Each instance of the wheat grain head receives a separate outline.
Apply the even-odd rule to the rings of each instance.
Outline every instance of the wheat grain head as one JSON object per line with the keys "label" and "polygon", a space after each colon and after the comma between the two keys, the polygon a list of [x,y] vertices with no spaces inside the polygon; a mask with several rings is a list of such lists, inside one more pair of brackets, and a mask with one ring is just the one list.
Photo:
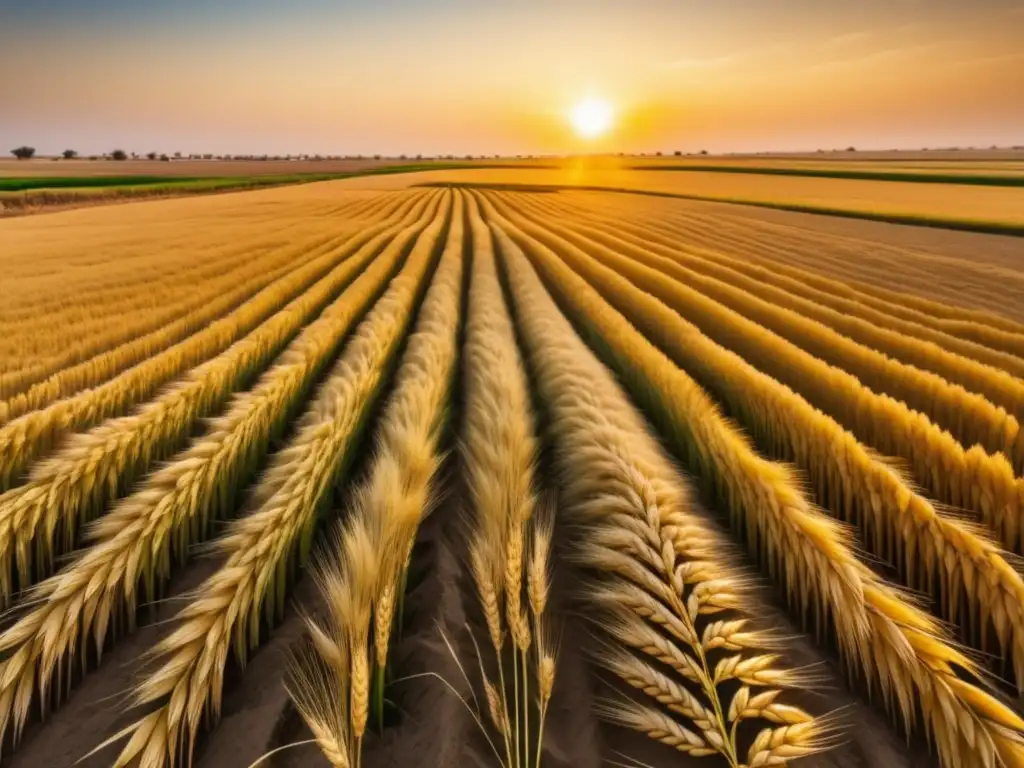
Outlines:
{"label": "wheat grain head", "polygon": [[[808,473],[821,498],[834,500],[830,506],[851,522],[859,523],[872,553],[891,560],[894,551],[911,586],[945,598],[940,607],[951,621],[958,618],[960,590],[977,597],[964,605],[966,625],[987,628],[990,617],[1002,652],[1012,659],[1019,684],[1024,684],[1024,618],[1021,607],[1024,596],[1024,582],[991,542],[968,523],[939,513],[928,500],[915,493],[894,469],[875,456],[842,427],[785,386],[756,370],[738,355],[718,345],[654,297],[661,297],[680,307],[699,301],[688,288],[641,264],[605,251],[601,263],[579,251],[566,248],[561,253],[564,260],[681,365],[717,391],[765,442],[776,437],[782,457],[795,459]],[[612,270],[613,265],[635,285]]]}
{"label": "wheat grain head", "polygon": [[[807,504],[786,470],[757,457],[743,438],[732,430],[702,393],[586,285],[584,281],[562,265],[555,255],[494,213],[499,241],[515,263],[509,274],[527,273],[526,258],[502,231],[507,228],[525,244],[561,299],[575,311],[586,305],[584,330],[614,358],[631,389],[648,403],[657,402],[671,429],[692,430],[692,436],[672,438],[692,464],[716,476],[720,494],[728,503],[735,526],[746,531],[749,546],[763,559],[772,575],[782,575],[790,597],[804,611],[812,603],[834,627],[847,661],[880,685],[885,699],[912,728],[916,705],[924,709],[926,729],[935,740],[944,766],[958,766],[970,754],[995,766],[1020,750],[1024,721],[973,682],[959,682],[955,672],[958,668],[980,680],[975,664],[945,641],[942,630],[901,593],[885,584],[855,558],[840,529]],[[865,622],[852,645],[844,637],[851,612]],[[844,579],[827,580],[827,569],[844,562]],[[812,584],[796,578],[802,569]],[[672,393],[671,399],[657,393]]]}
{"label": "wheat grain head", "polygon": [[[415,209],[401,230],[396,226],[370,241],[353,258],[350,267],[356,270],[375,258],[347,290],[291,343],[251,391],[236,395],[226,413],[212,421],[209,431],[170,463],[147,478],[143,486],[90,528],[90,547],[63,572],[35,587],[30,597],[35,606],[0,637],[0,651],[10,658],[0,664],[0,706],[20,704],[12,716],[16,740],[28,713],[34,674],[41,701],[48,701],[48,688],[55,673],[72,662],[77,648],[90,638],[99,655],[112,621],[123,609],[129,631],[133,628],[140,589],[149,598],[155,597],[155,584],[169,578],[172,558],[184,559],[189,545],[206,538],[212,521],[229,509],[233,493],[263,457],[271,440],[349,330],[394,271],[401,252],[426,221],[415,222]],[[5,700],[8,689],[21,692]]]}
{"label": "wheat grain head", "polygon": [[[179,613],[180,626],[151,651],[164,664],[137,686],[134,700],[144,705],[170,699],[128,729],[132,737],[117,759],[120,766],[150,751],[170,763],[180,743],[188,753],[205,711],[215,720],[219,713],[223,674],[230,650],[243,664],[248,650],[259,641],[260,609],[271,622],[283,610],[284,576],[290,558],[306,558],[319,509],[326,503],[327,493],[350,459],[350,447],[361,430],[382,383],[382,377],[398,347],[448,213],[451,199],[446,195],[443,210],[418,239],[405,266],[356,331],[299,424],[291,443],[279,452],[251,498],[253,513],[233,523],[228,534],[218,542],[218,549],[227,555],[224,567],[201,585],[193,602]],[[350,687],[361,691],[369,653],[367,630],[350,643],[353,666]],[[357,724],[363,713],[350,705],[349,719]]]}

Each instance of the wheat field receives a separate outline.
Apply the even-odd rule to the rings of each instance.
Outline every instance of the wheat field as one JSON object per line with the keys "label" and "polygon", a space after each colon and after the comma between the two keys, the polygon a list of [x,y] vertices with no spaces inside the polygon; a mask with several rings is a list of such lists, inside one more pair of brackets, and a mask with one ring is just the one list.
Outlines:
{"label": "wheat field", "polygon": [[[934,248],[911,227],[831,221],[796,211],[750,219],[719,204],[611,191],[508,188],[546,172],[503,172],[484,185],[466,172],[138,203],[0,221],[0,663],[0,765],[30,766],[499,766],[510,768],[625,766],[867,768],[1024,768],[1024,262],[1002,236],[967,231]],[[906,205],[917,215],[931,190]]]}

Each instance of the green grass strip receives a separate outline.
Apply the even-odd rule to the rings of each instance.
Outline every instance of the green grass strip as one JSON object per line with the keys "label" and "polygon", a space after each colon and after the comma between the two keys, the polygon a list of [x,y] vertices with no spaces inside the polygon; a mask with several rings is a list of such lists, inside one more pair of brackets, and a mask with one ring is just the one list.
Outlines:
{"label": "green grass strip", "polygon": [[438,170],[482,169],[548,168],[553,166],[535,164],[527,165],[523,164],[423,163],[384,166],[348,171],[317,173],[277,174],[242,176],[185,176],[135,175],[129,176],[0,177],[0,192],[14,192],[41,189],[52,189],[131,188],[157,186],[168,189],[249,187],[322,181],[364,176],[419,172]]}

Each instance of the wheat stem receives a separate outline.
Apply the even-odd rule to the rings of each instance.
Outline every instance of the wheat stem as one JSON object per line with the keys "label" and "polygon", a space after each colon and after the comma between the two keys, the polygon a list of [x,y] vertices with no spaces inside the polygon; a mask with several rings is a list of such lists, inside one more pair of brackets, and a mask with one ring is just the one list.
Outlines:
{"label": "wheat stem", "polygon": [[[393,360],[428,269],[445,220],[437,217],[419,238],[403,270],[360,325],[312,404],[300,421],[298,431],[288,446],[280,451],[252,496],[253,512],[235,523],[217,547],[227,555],[225,566],[201,585],[194,601],[179,613],[180,625],[151,652],[165,663],[137,687],[135,698],[142,705],[159,700],[171,689],[183,705],[162,707],[134,725],[137,736],[150,721],[160,725],[150,738],[133,738],[118,757],[120,767],[147,749],[165,759],[185,735],[191,740],[201,724],[206,709],[214,720],[219,713],[224,668],[230,649],[243,664],[248,649],[259,641],[260,608],[271,622],[282,608],[285,568],[292,557],[307,558],[318,514],[329,490],[351,462],[351,447],[363,430],[369,410],[379,394],[385,372]],[[367,563],[368,583],[360,582],[347,599],[360,621],[370,622],[366,593],[372,597],[376,563]],[[351,658],[369,662],[365,629],[350,639]],[[353,669],[360,677],[349,682],[361,707],[364,680],[362,663]],[[359,534],[346,556],[359,549],[355,544],[370,542],[365,548],[374,553],[371,534]],[[357,738],[365,721],[362,711],[349,711]],[[279,597],[276,601],[265,600],[269,592]],[[445,198],[443,217],[447,215],[449,197]]]}
{"label": "wheat stem", "polygon": [[[332,610],[327,626],[309,625],[312,636],[324,638],[317,648],[323,658],[345,658],[351,649],[360,673],[349,679],[350,719],[359,738],[354,742],[353,762],[360,762],[363,730],[362,708],[367,692],[362,685],[363,650],[373,621],[373,662],[376,666],[375,699],[379,722],[383,728],[383,705],[394,612],[397,604],[399,626],[408,565],[420,521],[430,511],[432,482],[440,459],[438,450],[457,352],[463,261],[463,197],[456,193],[447,241],[397,373],[395,387],[384,408],[377,436],[377,451],[366,481],[360,486],[347,524],[339,530],[332,560],[323,565],[320,572],[321,590]],[[331,712],[333,722],[342,722],[345,712],[341,703],[323,696],[302,712],[307,721],[316,721],[324,711]],[[414,254],[417,276],[427,269],[428,248]],[[383,307],[380,321],[386,320],[385,311],[409,312],[409,308]],[[439,236],[441,220],[431,225],[435,237]]]}
{"label": "wheat stem", "polygon": [[[713,628],[699,635],[693,618],[747,605],[743,584],[718,562],[729,550],[719,534],[691,510],[687,492],[667,458],[607,369],[587,350],[547,294],[533,269],[498,226],[491,225],[501,247],[518,322],[548,414],[562,490],[562,508],[588,530],[587,538],[579,543],[579,557],[608,585],[605,591],[628,617],[628,624],[643,627],[678,626],[679,650],[687,655],[686,669],[703,694],[699,700],[677,685],[669,689],[700,732],[686,731],[685,751],[695,756],[719,754],[734,768],[740,765],[717,685],[726,680],[758,674],[758,684],[799,683],[799,676],[772,670],[777,658],[751,653],[768,638],[756,632],[732,635],[740,653],[732,667],[710,666],[703,644],[718,640]],[[820,731],[809,729],[805,735],[808,750],[820,749]],[[672,615],[671,621],[657,622],[658,610]],[[646,596],[630,605],[631,595]],[[655,606],[654,612],[644,608],[648,601]]]}

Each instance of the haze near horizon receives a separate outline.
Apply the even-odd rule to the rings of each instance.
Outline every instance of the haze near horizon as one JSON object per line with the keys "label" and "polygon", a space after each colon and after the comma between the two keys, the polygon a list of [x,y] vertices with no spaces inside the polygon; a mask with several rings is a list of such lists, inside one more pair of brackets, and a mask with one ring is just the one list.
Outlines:
{"label": "haze near horizon", "polygon": [[[26,143],[49,155],[70,147],[88,155],[119,147],[135,152],[291,153],[415,155],[673,151],[806,151],[854,146],[867,149],[1024,144],[1024,3],[1016,0],[831,2],[727,0],[712,4],[655,0],[504,4],[461,0],[330,3],[314,0],[203,3],[197,0],[140,4],[121,0],[51,0],[0,9],[0,63],[8,74],[0,136],[5,149]],[[577,118],[586,105],[606,105],[611,114],[602,130],[581,129]]]}

